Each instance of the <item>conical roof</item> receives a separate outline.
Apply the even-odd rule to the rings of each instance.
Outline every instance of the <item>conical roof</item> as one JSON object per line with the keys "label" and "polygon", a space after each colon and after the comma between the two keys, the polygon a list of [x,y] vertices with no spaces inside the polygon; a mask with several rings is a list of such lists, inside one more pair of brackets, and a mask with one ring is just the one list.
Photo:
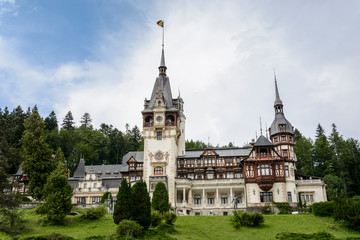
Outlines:
{"label": "conical roof", "polygon": [[253,146],[255,147],[262,146],[273,146],[273,145],[265,136],[261,135],[260,136],[254,144]]}
{"label": "conical roof", "polygon": [[279,96],[279,93],[277,83],[276,76],[275,78],[275,93],[276,97],[275,99],[274,106],[279,105],[283,105],[283,104]]}
{"label": "conical roof", "polygon": [[80,161],[76,170],[74,173],[73,177],[76,178],[80,178],[85,177],[85,161],[84,159],[80,159]]}

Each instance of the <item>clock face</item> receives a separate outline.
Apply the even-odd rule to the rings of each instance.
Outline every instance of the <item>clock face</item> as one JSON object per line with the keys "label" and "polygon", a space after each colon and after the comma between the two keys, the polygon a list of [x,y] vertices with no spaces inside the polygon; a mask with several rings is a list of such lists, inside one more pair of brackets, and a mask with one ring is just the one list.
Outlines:
{"label": "clock face", "polygon": [[156,115],[156,120],[157,122],[161,122],[163,118],[162,116],[158,115],[157,117]]}
{"label": "clock face", "polygon": [[159,153],[156,154],[156,158],[157,160],[161,160],[163,158],[163,154],[159,152]]}

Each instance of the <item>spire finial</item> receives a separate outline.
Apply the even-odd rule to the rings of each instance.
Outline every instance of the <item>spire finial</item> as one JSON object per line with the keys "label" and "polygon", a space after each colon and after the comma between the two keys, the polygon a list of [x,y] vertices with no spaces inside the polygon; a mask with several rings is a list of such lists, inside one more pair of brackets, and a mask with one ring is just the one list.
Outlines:
{"label": "spire finial", "polygon": [[262,130],[261,115],[260,118],[260,135],[263,135]]}
{"label": "spire finial", "polygon": [[166,69],[167,69],[165,65],[164,48],[164,22],[163,20],[159,20],[156,24],[163,28],[162,35],[162,49],[161,60],[159,68],[159,75],[166,75]]}
{"label": "spire finial", "polygon": [[266,138],[268,138],[268,132],[267,123],[265,123],[266,133]]}

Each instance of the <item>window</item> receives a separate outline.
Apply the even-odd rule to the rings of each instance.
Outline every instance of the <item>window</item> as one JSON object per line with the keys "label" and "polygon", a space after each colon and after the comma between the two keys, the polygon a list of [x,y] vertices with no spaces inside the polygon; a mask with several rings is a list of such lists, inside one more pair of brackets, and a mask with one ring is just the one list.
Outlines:
{"label": "window", "polygon": [[292,202],[292,196],[291,192],[287,192],[288,196],[288,202]]}
{"label": "window", "polygon": [[201,198],[195,198],[194,200],[194,204],[197,205],[201,205]]}
{"label": "window", "polygon": [[192,179],[194,179],[194,174],[188,174],[187,178]]}
{"label": "window", "polygon": [[227,171],[227,178],[233,178],[233,172],[231,171]]}
{"label": "window", "polygon": [[87,188],[87,183],[84,183],[84,188]]}
{"label": "window", "polygon": [[77,204],[86,204],[86,201],[85,197],[78,197],[77,200]]}
{"label": "window", "polygon": [[136,176],[136,180],[141,180],[141,176]]}
{"label": "window", "polygon": [[285,176],[288,177],[289,177],[289,171],[288,166],[285,166]]}
{"label": "window", "polygon": [[154,172],[155,175],[162,175],[163,173],[163,168],[161,167],[155,167]]}
{"label": "window", "polygon": [[131,176],[131,180],[129,181],[135,181],[135,176]]}
{"label": "window", "polygon": [[313,195],[310,195],[310,201],[313,202],[314,202]]}
{"label": "window", "polygon": [[94,183],[94,188],[96,188],[97,184],[98,183]]}
{"label": "window", "polygon": [[101,197],[92,197],[92,203],[99,203],[101,199]]}
{"label": "window", "polygon": [[214,198],[208,198],[208,204],[214,204]]}
{"label": "window", "polygon": [[275,144],[276,143],[278,142],[278,138],[276,136],[274,139]]}
{"label": "window", "polygon": [[221,204],[227,204],[228,202],[228,198],[226,197],[221,197]]}
{"label": "window", "polygon": [[261,175],[263,176],[267,176],[272,175],[272,166],[268,164],[262,164],[261,167]]}
{"label": "window", "polygon": [[240,173],[235,173],[235,178],[242,178],[242,174]]}
{"label": "window", "polygon": [[286,136],[281,136],[281,141],[284,141],[282,142],[286,141]]}
{"label": "window", "polygon": [[309,202],[310,198],[309,200],[309,195],[306,195],[306,202]]}
{"label": "window", "polygon": [[301,195],[301,200],[304,204],[305,200],[305,196],[303,195]]}
{"label": "window", "polygon": [[262,157],[266,157],[267,153],[267,149],[260,149],[260,156]]}
{"label": "window", "polygon": [[157,140],[162,140],[162,132],[157,132]]}
{"label": "window", "polygon": [[288,157],[287,150],[283,150],[283,157],[286,157],[284,158]]}
{"label": "window", "polygon": [[213,179],[214,177],[213,178],[213,173],[208,173],[207,176],[208,179]]}
{"label": "window", "polygon": [[260,192],[260,198],[261,202],[272,202],[273,198],[272,192]]}
{"label": "window", "polygon": [[228,214],[228,212],[223,212],[223,216],[227,216]]}

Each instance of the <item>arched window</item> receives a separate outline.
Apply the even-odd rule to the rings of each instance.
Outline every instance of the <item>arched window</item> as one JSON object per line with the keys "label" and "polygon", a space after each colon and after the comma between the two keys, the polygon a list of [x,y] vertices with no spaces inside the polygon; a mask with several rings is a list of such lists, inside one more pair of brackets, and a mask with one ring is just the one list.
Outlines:
{"label": "arched window", "polygon": [[166,122],[169,123],[174,122],[175,121],[174,116],[170,115],[166,117]]}
{"label": "arched window", "polygon": [[153,118],[151,116],[147,116],[145,119],[145,122],[148,123],[153,123]]}
{"label": "arched window", "polygon": [[154,170],[154,175],[163,175],[163,168],[161,167],[155,167]]}

